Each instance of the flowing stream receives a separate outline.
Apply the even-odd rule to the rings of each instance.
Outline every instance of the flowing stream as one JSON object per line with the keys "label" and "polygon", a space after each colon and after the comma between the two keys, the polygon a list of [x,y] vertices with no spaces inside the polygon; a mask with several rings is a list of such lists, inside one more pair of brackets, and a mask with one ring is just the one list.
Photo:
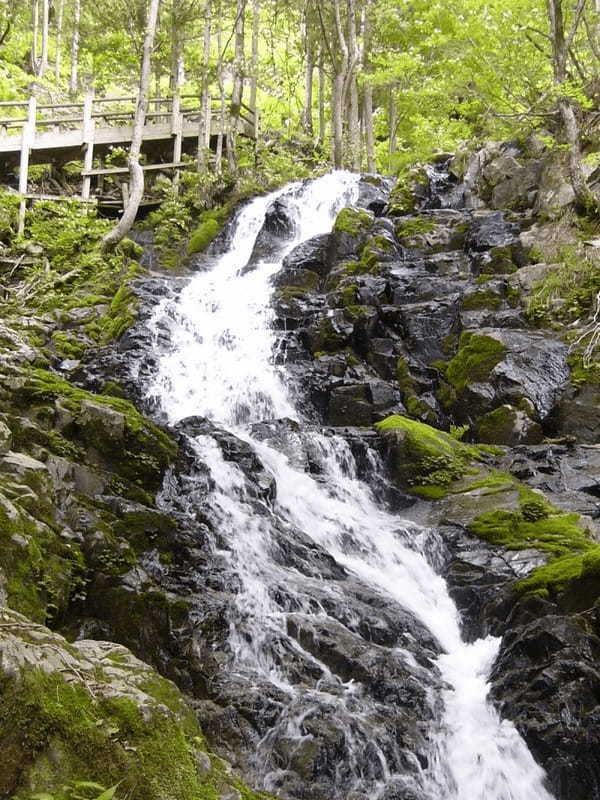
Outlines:
{"label": "flowing stream", "polygon": [[[415,616],[436,638],[442,652],[428,668],[444,679],[431,704],[437,716],[427,735],[429,751],[426,765],[413,764],[407,796],[441,800],[550,800],[543,774],[513,724],[502,720],[487,700],[487,679],[500,643],[493,636],[468,644],[462,640],[458,613],[445,584],[424,555],[428,535],[381,507],[359,477],[351,452],[342,438],[324,434],[298,411],[295,392],[282,367],[275,365],[277,341],[270,304],[271,282],[285,255],[301,242],[330,230],[337,211],[357,199],[358,178],[338,171],[303,185],[295,184],[249,203],[238,215],[229,249],[209,270],[197,273],[176,299],[161,301],[152,320],[157,332],[168,330],[169,345],[159,352],[158,368],[147,391],[172,424],[192,415],[205,417],[248,444],[277,483],[275,500],[259,503],[249,496],[242,471],[234,462],[225,460],[216,440],[209,434],[197,436],[193,444],[199,459],[209,468],[215,487],[211,500],[213,517],[228,545],[223,551],[239,581],[237,623],[232,622],[230,633],[233,667],[275,687],[282,698],[279,713],[261,742],[257,757],[266,789],[277,790],[278,767],[269,760],[277,736],[300,742],[307,736],[302,723],[312,703],[333,707],[344,728],[345,749],[339,765],[339,798],[384,798],[387,785],[402,777],[392,752],[370,740],[360,722],[369,711],[358,682],[339,677],[288,634],[291,617],[318,621],[328,614],[315,598],[312,583],[273,555],[279,530],[294,529],[323,550],[355,578]],[[293,211],[294,235],[282,245],[277,257],[244,271],[270,204],[280,196]],[[308,472],[290,447],[285,452],[253,434],[257,423],[282,419],[295,420],[310,441],[320,474]],[[319,673],[319,681],[305,687],[290,679],[286,661],[299,655]],[[397,655],[418,672],[424,669],[399,647]],[[367,769],[365,761],[368,747],[374,767]],[[335,592],[323,579],[320,591]]]}

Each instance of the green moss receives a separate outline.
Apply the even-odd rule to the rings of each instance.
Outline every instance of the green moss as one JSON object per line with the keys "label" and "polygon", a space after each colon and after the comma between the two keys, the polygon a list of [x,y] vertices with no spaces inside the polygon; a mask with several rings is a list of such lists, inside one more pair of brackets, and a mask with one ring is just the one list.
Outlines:
{"label": "green moss", "polygon": [[500,246],[493,248],[490,252],[490,261],[485,263],[485,271],[496,275],[509,274],[513,273],[517,270],[517,266],[514,262],[513,257],[513,252],[511,246]]}
{"label": "green moss", "polygon": [[358,294],[358,286],[354,283],[343,288],[340,293],[340,298],[342,306],[351,306],[356,305]]}
{"label": "green moss", "polygon": [[2,554],[2,568],[7,581],[6,588],[8,606],[36,621],[45,622],[64,611],[72,593],[81,583],[83,572],[83,560],[78,545],[64,540],[60,534],[60,526],[53,525],[48,518],[48,495],[38,488],[41,498],[36,497],[34,492],[27,494],[24,486],[4,479],[0,485],[0,539]]}
{"label": "green moss", "polygon": [[448,364],[446,370],[446,378],[456,391],[460,393],[471,383],[485,381],[494,367],[506,356],[506,348],[500,341],[488,336],[464,331],[460,338],[458,351]]}
{"label": "green moss", "polygon": [[334,353],[340,350],[346,345],[346,336],[336,331],[332,323],[331,319],[327,317],[320,321],[317,334],[312,343],[312,349],[313,353],[320,352]]}
{"label": "green moss", "polygon": [[213,218],[210,218],[200,224],[191,235],[188,246],[188,254],[191,255],[204,251],[220,232],[223,225]]}
{"label": "green moss", "polygon": [[56,353],[64,358],[77,359],[81,358],[85,350],[85,345],[73,337],[73,336],[61,331],[55,331],[52,337],[52,344]]}
{"label": "green moss", "polygon": [[346,207],[339,212],[336,218],[333,228],[334,233],[344,233],[354,237],[360,236],[366,233],[372,228],[374,221],[373,216],[365,210]]}
{"label": "green moss", "polygon": [[128,282],[125,282],[117,291],[111,301],[109,310],[99,322],[101,334],[100,339],[103,344],[119,339],[123,334],[127,330],[133,325],[137,317],[137,310],[138,300],[129,287]]}
{"label": "green moss", "polygon": [[478,291],[463,297],[462,302],[462,306],[463,310],[470,311],[487,309],[494,310],[499,309],[502,304],[502,299],[496,292],[490,291]]}
{"label": "green moss", "polygon": [[544,496],[525,487],[521,487],[519,494],[519,511],[499,510],[485,513],[476,518],[469,528],[470,532],[492,543],[516,550],[534,548],[553,556],[569,555],[576,551],[587,551],[592,545],[587,532],[581,525],[581,519],[577,513],[565,513],[553,507]]}
{"label": "green moss", "polygon": [[[17,789],[10,795],[16,800],[30,800],[34,792],[61,793],[70,785],[118,786],[118,797],[134,800],[215,800],[230,786],[243,786],[246,797],[256,799],[267,796],[252,791],[228,774],[219,758],[210,757],[210,771],[203,773],[198,769],[196,753],[206,750],[206,743],[191,712],[184,705],[180,694],[172,684],[156,676],[139,681],[138,688],[153,699],[145,713],[129,696],[92,695],[84,683],[69,683],[57,673],[47,674],[39,670],[29,669],[5,689],[0,705],[0,722],[4,731],[9,730],[7,757],[20,757],[26,765],[26,781],[30,789]],[[10,765],[5,762],[3,770],[7,774]]]}
{"label": "green moss", "polygon": [[507,405],[503,405],[480,418],[477,427],[478,437],[482,442],[500,444],[510,442],[512,437],[516,420],[516,410],[512,407]]}
{"label": "green moss", "polygon": [[394,435],[390,440],[392,448],[394,473],[400,484],[406,487],[420,487],[415,491],[422,491],[422,486],[447,487],[466,474],[470,469],[473,462],[481,459],[481,450],[474,446],[470,446],[458,441],[448,433],[436,429],[426,424],[398,415],[393,415],[374,425],[380,433]]}
{"label": "green moss", "polygon": [[[143,489],[143,494],[136,493],[136,498],[145,503],[147,493],[160,488],[164,472],[177,453],[177,446],[167,434],[140,414],[128,400],[106,395],[96,395],[78,388],[46,370],[34,369],[24,374],[14,395],[14,402],[18,405],[56,401],[72,417],[61,430],[61,435],[79,446],[84,446],[93,457],[101,459],[104,466],[110,468],[122,479]],[[100,413],[103,407],[119,413],[114,419]],[[127,494],[128,490],[126,483],[116,487]],[[99,412],[94,412],[94,407],[99,407]],[[124,430],[118,430],[121,423]]]}

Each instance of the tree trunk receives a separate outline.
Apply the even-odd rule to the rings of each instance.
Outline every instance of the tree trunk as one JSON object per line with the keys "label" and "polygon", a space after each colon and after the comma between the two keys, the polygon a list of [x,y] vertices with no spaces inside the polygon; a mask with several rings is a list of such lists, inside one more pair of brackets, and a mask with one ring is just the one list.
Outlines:
{"label": "tree trunk", "polygon": [[547,8],[552,48],[552,57],[555,83],[558,89],[558,106],[561,118],[564,135],[569,148],[568,155],[569,176],[575,196],[576,205],[583,210],[590,211],[598,205],[593,194],[588,186],[583,169],[579,126],[572,100],[562,90],[568,78],[567,63],[569,50],[576,31],[579,20],[577,13],[568,33],[565,32],[562,0],[547,0]]}
{"label": "tree trunk", "polygon": [[301,121],[302,128],[305,135],[311,137],[313,136],[313,115],[312,111],[313,101],[313,78],[315,65],[314,48],[312,33],[310,27],[310,21],[308,9],[305,11],[304,22],[305,54],[305,63],[304,100]]}
{"label": "tree trunk", "polygon": [[397,109],[396,105],[394,88],[392,85],[389,89],[388,123],[389,131],[388,154],[391,159],[396,152],[397,148],[396,133],[397,135]]}
{"label": "tree trunk", "polygon": [[105,249],[113,247],[125,237],[134,223],[144,190],[144,174],[139,162],[148,102],[148,95],[151,73],[151,59],[157,25],[158,12],[160,0],[151,0],[147,18],[141,63],[139,87],[129,157],[130,186],[129,191],[129,201],[119,222],[103,239],[103,245]]}
{"label": "tree trunk", "polygon": [[39,17],[39,4],[38,0],[32,0],[32,37],[31,60],[31,69],[34,74],[37,75],[38,67],[38,39]]}
{"label": "tree trunk", "polygon": [[335,72],[332,89],[332,123],[333,145],[333,162],[336,169],[342,168],[344,160],[344,93],[348,71],[349,61],[348,47],[343,31],[340,12],[340,0],[334,0],[335,23],[339,48],[342,55],[341,61],[334,65]]}
{"label": "tree trunk", "polygon": [[234,75],[230,108],[230,118],[227,135],[227,156],[229,168],[233,172],[236,168],[236,136],[243,97],[244,79],[244,61],[245,29],[244,20],[246,0],[237,0],[235,27],[235,46],[233,68]]}
{"label": "tree trunk", "polygon": [[37,73],[39,77],[43,77],[48,67],[49,35],[49,0],[42,0],[42,36],[40,61]]}
{"label": "tree trunk", "polygon": [[[182,34],[183,21],[180,15],[182,10],[181,5],[181,0],[175,0],[172,9],[171,32],[171,74],[172,96],[171,123],[171,132],[174,139],[173,162],[177,163],[181,161],[182,141],[182,131],[180,126],[181,100],[181,88],[184,82],[184,58]],[[174,176],[174,185],[176,189],[179,183],[179,171],[176,170]]]}
{"label": "tree trunk", "polygon": [[326,135],[325,95],[326,86],[322,47],[321,47],[319,55],[318,75],[319,81],[318,97],[319,109],[319,134],[318,143],[322,146],[325,144]]}
{"label": "tree trunk", "polygon": [[209,103],[209,73],[212,17],[211,0],[206,0],[204,11],[203,50],[201,84],[201,107],[199,131],[198,160],[198,171],[205,171],[207,164],[207,154],[206,141],[209,134],[211,122],[211,111]]}
{"label": "tree trunk", "polygon": [[58,0],[57,18],[56,25],[56,45],[55,68],[55,75],[56,81],[60,81],[61,64],[62,54],[61,50],[62,46],[63,22],[64,12],[64,0]]}
{"label": "tree trunk", "polygon": [[81,0],[74,0],[73,21],[73,28],[71,46],[71,67],[69,89],[70,94],[73,96],[77,94],[79,82],[79,77],[78,73],[79,67],[80,22],[81,14]]}
{"label": "tree trunk", "polygon": [[359,171],[361,164],[361,148],[357,72],[360,59],[357,41],[357,22],[355,0],[347,0],[347,14],[348,48],[349,57],[348,74],[346,81],[348,96],[348,162],[354,171]]}
{"label": "tree trunk", "polygon": [[222,164],[223,144],[225,136],[226,120],[226,107],[224,83],[223,67],[222,37],[220,27],[217,34],[218,59],[217,68],[217,74],[220,103],[219,130],[216,147],[215,158],[215,170],[218,175],[222,170]]}
{"label": "tree trunk", "polygon": [[363,27],[363,45],[362,64],[365,75],[365,81],[363,89],[363,127],[367,168],[368,172],[372,173],[376,172],[375,149],[373,123],[373,87],[369,81],[370,65],[371,32],[370,15],[372,0],[367,0],[364,8]]}
{"label": "tree trunk", "polygon": [[260,0],[253,0],[253,21],[252,32],[251,55],[250,97],[249,105],[254,115],[257,113],[257,99],[258,79],[259,57],[260,12]]}

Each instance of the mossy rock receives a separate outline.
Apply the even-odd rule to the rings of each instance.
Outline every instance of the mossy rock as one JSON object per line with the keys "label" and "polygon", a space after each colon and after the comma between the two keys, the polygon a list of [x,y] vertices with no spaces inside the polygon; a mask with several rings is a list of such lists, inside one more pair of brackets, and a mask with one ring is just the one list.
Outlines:
{"label": "mossy rock", "polygon": [[188,246],[188,255],[193,255],[204,251],[220,232],[223,226],[221,222],[214,218],[210,218],[200,223],[200,224],[191,235]]}
{"label": "mossy rock", "polygon": [[150,493],[160,489],[164,472],[177,455],[177,447],[174,441],[156,425],[142,416],[128,400],[106,395],[96,395],[76,387],[48,371],[39,369],[23,372],[13,396],[13,401],[17,407],[44,404],[55,411],[49,425],[56,425],[62,437],[85,449],[89,463],[113,471],[118,476]]}
{"label": "mossy rock", "polygon": [[[18,479],[12,480],[6,475],[0,475],[0,547],[2,551],[1,572],[3,576],[4,601],[9,606],[36,621],[43,622],[61,615],[67,607],[73,593],[83,586],[85,573],[83,557],[79,545],[62,537],[62,526],[53,519],[50,486],[29,486]],[[49,476],[46,470],[45,479],[50,484]]]}
{"label": "mossy rock", "polygon": [[399,486],[430,497],[441,496],[445,493],[445,489],[462,477],[472,468],[473,463],[481,459],[482,453],[477,447],[464,444],[445,432],[434,428],[424,423],[398,415],[393,415],[375,424],[376,429],[385,438],[391,460],[393,473]]}
{"label": "mossy rock", "polygon": [[267,796],[252,791],[232,775],[224,763],[209,752],[197,721],[174,684],[162,678],[122,646],[106,642],[80,641],[70,645],[65,639],[7,609],[0,611],[0,653],[2,692],[0,699],[0,738],[4,752],[0,765],[0,793],[16,800],[31,800],[32,796],[68,797],[71,789],[85,790],[86,784],[115,789],[115,800],[216,800],[220,794],[237,789],[247,800],[258,800]]}
{"label": "mossy rock", "polygon": [[465,390],[470,384],[487,381],[494,367],[503,360],[507,352],[505,345],[493,337],[466,331],[461,336],[459,342],[459,348],[456,354],[448,363],[445,370],[445,376],[449,384],[459,393]]}
{"label": "mossy rock", "polygon": [[347,207],[338,212],[332,231],[336,234],[345,234],[353,238],[357,238],[369,232],[373,226],[374,222],[374,216],[366,210]]}
{"label": "mossy rock", "polygon": [[534,421],[521,409],[505,404],[479,418],[476,425],[477,439],[483,443],[513,446],[519,444],[538,444],[542,442],[544,437],[543,431],[540,425]]}
{"label": "mossy rock", "polygon": [[486,290],[485,289],[472,292],[464,295],[461,302],[462,311],[497,310],[502,306],[503,298],[500,294],[490,289]]}

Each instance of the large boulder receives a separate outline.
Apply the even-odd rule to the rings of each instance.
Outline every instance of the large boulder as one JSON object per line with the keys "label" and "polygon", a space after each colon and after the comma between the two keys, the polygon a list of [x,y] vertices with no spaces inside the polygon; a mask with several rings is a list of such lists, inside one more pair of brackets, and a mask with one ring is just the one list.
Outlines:
{"label": "large boulder", "polygon": [[483,328],[477,331],[469,331],[462,334],[458,351],[445,368],[445,376],[452,389],[447,399],[459,418],[471,424],[479,417],[505,404],[516,406],[537,422],[550,424],[552,416],[568,386],[570,372],[567,362],[568,349],[562,342],[550,338],[543,334],[506,329]]}
{"label": "large boulder", "polygon": [[[3,687],[0,702],[0,737],[3,752],[0,768],[0,794],[19,800],[35,797],[63,796],[62,792],[89,789],[95,789],[94,798],[114,787],[134,800],[188,800],[209,795],[223,797],[241,783],[226,771],[225,765],[209,758],[197,721],[174,684],[161,677],[122,646],[109,642],[85,640],[68,643],[63,637],[7,608],[0,610],[0,679]],[[258,797],[243,786],[245,798]]]}

